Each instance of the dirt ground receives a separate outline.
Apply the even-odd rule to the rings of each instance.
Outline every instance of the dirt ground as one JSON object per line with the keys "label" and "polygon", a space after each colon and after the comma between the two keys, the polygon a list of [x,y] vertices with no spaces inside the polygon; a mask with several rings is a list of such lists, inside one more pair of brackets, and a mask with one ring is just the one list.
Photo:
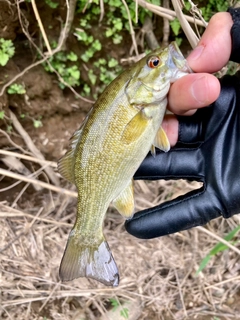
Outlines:
{"label": "dirt ground", "polygon": [[[18,81],[25,84],[26,95],[12,95],[2,92],[0,99],[0,110],[5,111],[5,118],[0,121],[0,169],[6,170],[6,174],[0,172],[0,319],[75,320],[157,320],[184,319],[211,320],[240,319],[240,256],[235,251],[228,249],[214,256],[204,270],[196,277],[196,272],[201,261],[218,242],[211,234],[216,235],[223,237],[240,223],[240,217],[236,216],[227,220],[218,219],[211,222],[206,227],[210,234],[206,233],[202,227],[152,240],[140,240],[131,236],[125,231],[123,218],[111,207],[108,212],[104,224],[104,231],[120,271],[120,285],[116,288],[110,288],[91,280],[81,278],[70,282],[62,283],[59,278],[58,270],[68,236],[76,217],[76,200],[75,187],[61,178],[56,169],[56,162],[67,150],[69,138],[79,126],[92,104],[79,98],[69,89],[60,89],[56,76],[45,71],[41,64],[27,71]],[[21,4],[19,9],[10,1],[0,1],[0,38],[13,40],[16,50],[15,54],[5,67],[0,67],[0,84],[3,86],[31,64],[36,62],[36,52],[32,46],[26,45],[28,41],[19,21],[19,13],[23,14],[27,22],[28,32],[37,44],[41,43],[38,27],[30,4]],[[198,182],[160,180],[153,182],[135,181],[136,211],[160,203],[199,187]],[[48,35],[57,38],[60,31],[60,20],[64,21],[66,14],[65,1],[61,0],[58,10],[50,10],[44,1],[39,4],[39,12],[46,26],[50,20],[53,27]],[[45,185],[34,185],[18,177],[33,175],[41,182],[57,188],[51,190]],[[130,38],[114,58],[128,58],[131,42]],[[41,119],[42,127],[35,128],[33,122],[36,117]],[[240,249],[238,234],[234,239],[236,248]],[[70,37],[69,43],[76,49],[74,42]],[[5,154],[4,151],[11,152],[11,157]],[[51,163],[39,161],[43,158]],[[32,158],[18,158],[22,155]],[[11,176],[12,172],[21,176]],[[110,49],[106,43],[106,51]]]}

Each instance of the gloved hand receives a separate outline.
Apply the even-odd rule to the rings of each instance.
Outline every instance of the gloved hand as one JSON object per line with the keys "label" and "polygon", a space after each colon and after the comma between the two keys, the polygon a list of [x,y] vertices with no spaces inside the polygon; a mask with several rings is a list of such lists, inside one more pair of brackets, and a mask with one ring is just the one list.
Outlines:
{"label": "gloved hand", "polygon": [[225,76],[221,81],[221,93],[217,101],[207,108],[199,109],[192,117],[179,117],[180,123],[180,143],[167,153],[158,153],[156,157],[148,156],[135,175],[135,179],[148,179],[152,180],[163,179],[183,179],[194,180],[203,182],[202,188],[155,207],[136,213],[132,219],[125,222],[126,230],[133,235],[140,238],[152,238],[205,224],[210,220],[222,215],[227,218],[240,211],[240,81],[238,77]]}
{"label": "gloved hand", "polygon": [[[240,212],[240,78],[236,76],[225,76],[221,81],[221,92],[219,98],[211,106],[198,110],[192,117],[179,117],[179,143],[167,153],[159,152],[155,158],[148,156],[135,175],[135,179],[146,179],[150,180],[165,179],[185,179],[203,182],[203,187],[184,195],[155,207],[136,213],[132,219],[126,221],[125,226],[127,231],[136,237],[148,239],[176,232],[205,224],[212,219],[222,216],[226,218]],[[233,48],[231,59],[239,60],[240,53],[239,18],[234,23],[232,30]]]}

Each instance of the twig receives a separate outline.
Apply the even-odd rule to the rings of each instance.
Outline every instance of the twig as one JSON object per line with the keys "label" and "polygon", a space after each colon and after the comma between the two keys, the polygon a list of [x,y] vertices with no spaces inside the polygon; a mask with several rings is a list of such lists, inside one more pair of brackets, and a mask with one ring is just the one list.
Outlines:
{"label": "twig", "polygon": [[102,0],[100,0],[100,13],[99,24],[102,20],[104,15],[104,1]]}
{"label": "twig", "polygon": [[154,50],[159,47],[159,44],[157,39],[153,31],[153,27],[152,20],[148,14],[145,18],[143,26],[141,32],[142,30],[143,35],[144,35],[149,48],[152,50]]}
{"label": "twig", "polygon": [[[170,30],[170,26],[169,19],[165,18],[163,18],[163,41],[162,39],[163,46],[167,46],[169,41]],[[163,6],[168,9],[169,9],[169,0],[163,0]]]}
{"label": "twig", "polygon": [[[7,207],[8,209],[1,208],[1,205],[0,207],[0,218],[13,218],[18,217],[33,218],[33,215],[26,213],[10,207]],[[71,225],[68,223],[62,222],[54,220],[44,218],[40,217],[36,217],[36,221],[37,220],[48,223],[57,225],[58,226],[65,226],[69,227]],[[10,209],[12,210],[9,210]]]}
{"label": "twig", "polygon": [[189,4],[190,2],[191,7],[190,12],[194,15],[194,19],[196,15],[198,16],[203,23],[206,28],[208,24],[203,17],[201,13],[201,10],[199,9],[198,8],[191,0],[188,0]]}
{"label": "twig", "polygon": [[[27,188],[29,187],[30,183],[27,183],[23,188],[18,194],[11,205],[11,207],[15,207],[15,206]],[[37,177],[41,174],[44,169],[44,167],[42,167],[33,173],[27,176],[30,177]],[[36,184],[32,186],[37,186],[41,188],[39,185]]]}
{"label": "twig", "polygon": [[40,29],[45,43],[48,51],[49,55],[52,55],[52,50],[51,48],[46,34],[40,17],[38,11],[35,1],[36,0],[33,0],[31,1],[34,13],[38,23]]}
{"label": "twig", "polygon": [[240,280],[240,276],[238,276],[222,281],[221,281],[217,283],[212,284],[214,285],[210,285],[204,288],[205,289],[209,289],[216,286],[219,286],[232,281]]}
{"label": "twig", "polygon": [[136,41],[135,37],[135,33],[132,25],[131,17],[128,6],[125,0],[122,0],[122,2],[124,5],[127,12],[129,24],[130,30],[130,32],[132,39],[133,46],[137,56],[139,55]]}
{"label": "twig", "polygon": [[198,37],[196,35],[186,19],[182,11],[181,7],[179,3],[179,0],[172,0],[172,3],[176,13],[178,19],[185,34],[192,48],[195,48],[197,45],[199,41]]}
{"label": "twig", "polygon": [[[138,2],[138,4],[150,11],[158,15],[166,18],[170,20],[170,21],[174,20],[177,16],[175,11],[158,6],[145,1],[146,0],[137,0]],[[202,22],[204,21],[199,20],[187,15],[184,15],[184,16],[188,22],[201,26],[205,27],[205,23]]]}
{"label": "twig", "polygon": [[58,43],[59,51],[61,50],[65,50],[66,48],[66,41],[69,35],[73,21],[76,7],[77,0],[69,0],[71,1],[65,0],[66,1],[67,9],[67,13],[65,26],[61,31]]}
{"label": "twig", "polygon": [[7,170],[3,169],[0,168],[0,174],[6,176],[29,183],[37,184],[43,187],[44,188],[63,194],[68,195],[75,198],[77,197],[77,192],[72,191],[59,187],[43,182],[32,178],[28,177],[15,173],[11,172]]}
{"label": "twig", "polygon": [[15,236],[15,238],[11,239],[11,241],[7,243],[7,245],[0,249],[0,253],[2,253],[6,250],[11,246],[12,246],[14,242],[15,242],[21,237],[24,235],[26,235],[32,227],[35,222],[42,211],[43,209],[43,207],[41,207],[38,211],[36,215],[34,216],[32,216],[32,220],[30,224],[25,226],[24,230],[22,232]]}
{"label": "twig", "polygon": [[214,238],[220,242],[224,244],[228,247],[232,249],[234,251],[239,255],[240,255],[240,250],[238,249],[230,243],[222,238],[213,233],[205,228],[200,226],[199,226],[196,228],[203,232],[209,235],[213,238]]}
{"label": "twig", "polygon": [[31,69],[45,62],[47,62],[51,67],[54,72],[58,77],[61,82],[67,87],[80,99],[86,102],[91,104],[95,102],[93,101],[85,98],[78,94],[76,90],[74,90],[72,86],[65,82],[64,80],[56,70],[52,66],[49,62],[49,58],[61,50],[63,43],[64,39],[63,34],[66,34],[66,30],[68,23],[69,15],[67,12],[67,17],[65,23],[65,25],[62,32],[61,31],[62,36],[60,36],[59,41],[57,47],[53,50],[51,55],[49,56],[44,55],[41,51],[35,44],[32,40],[28,33],[25,29],[23,25],[21,17],[21,13],[19,5],[19,1],[16,1],[17,5],[19,19],[23,32],[42,58],[42,59],[34,63],[27,67],[4,85],[1,90],[0,92],[0,96],[2,96],[8,86],[9,86]]}
{"label": "twig", "polygon": [[22,71],[15,76],[3,86],[0,92],[0,96],[2,96],[8,86],[9,86],[13,83],[18,79],[23,76],[26,72],[35,67],[43,63],[48,59],[50,58],[46,56],[44,58],[32,64],[27,67]]}
{"label": "twig", "polygon": [[57,163],[52,161],[48,161],[44,159],[40,159],[30,156],[24,154],[16,153],[18,152],[13,152],[5,150],[0,150],[0,154],[8,156],[10,156],[26,160],[42,164],[44,164],[54,167],[52,168],[57,168]]}
{"label": "twig", "polygon": [[[18,120],[14,113],[9,110],[11,120],[12,120],[13,125],[18,132],[21,136],[30,150],[36,157],[40,159],[45,160],[43,155],[42,154],[37,148],[29,135],[24,129]],[[59,180],[56,174],[50,167],[46,167],[45,170],[50,179],[55,185],[59,185]]]}

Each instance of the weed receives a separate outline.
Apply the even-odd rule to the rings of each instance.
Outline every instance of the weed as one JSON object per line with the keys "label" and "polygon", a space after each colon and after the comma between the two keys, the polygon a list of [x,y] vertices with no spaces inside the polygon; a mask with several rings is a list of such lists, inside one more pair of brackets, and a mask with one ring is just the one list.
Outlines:
{"label": "weed", "polygon": [[38,119],[33,119],[33,125],[35,128],[39,128],[43,126],[41,119],[41,117]]}
{"label": "weed", "polygon": [[20,94],[25,94],[26,92],[25,87],[24,89],[23,85],[15,83],[10,86],[9,87],[7,90],[8,94],[17,94],[22,95]]}
{"label": "weed", "polygon": [[[221,242],[217,244],[209,253],[201,262],[199,267],[196,273],[197,276],[206,266],[212,257],[221,252],[228,249],[228,246],[227,246]],[[240,226],[238,226],[230,232],[224,237],[224,240],[229,241],[231,241],[235,235],[236,235],[239,230],[240,232]],[[237,243],[235,242],[236,243],[231,243],[233,244]]]}
{"label": "weed", "polygon": [[2,38],[0,38],[0,64],[1,66],[5,66],[9,60],[14,54],[15,53],[15,49],[12,40],[6,40]]}
{"label": "weed", "polygon": [[53,9],[56,9],[59,5],[59,3],[54,2],[50,0],[45,0],[45,3],[50,7]]}
{"label": "weed", "polygon": [[109,300],[111,304],[113,312],[114,311],[116,311],[120,309],[120,314],[123,318],[128,319],[129,317],[129,312],[128,308],[124,307],[123,309],[118,299],[112,298],[109,299]]}
{"label": "weed", "polygon": [[2,111],[0,111],[0,120],[3,120],[5,115],[5,113],[2,109]]}
{"label": "weed", "polygon": [[[50,65],[45,63],[44,65],[44,69],[49,72],[52,73],[56,70],[66,83],[73,87],[78,85],[80,84],[79,79],[80,81],[80,71],[77,64],[72,65],[71,62],[76,62],[78,59],[77,55],[73,52],[68,53],[64,52],[59,52],[52,56],[49,60]],[[60,82],[59,85],[63,90],[65,87],[64,83]]]}

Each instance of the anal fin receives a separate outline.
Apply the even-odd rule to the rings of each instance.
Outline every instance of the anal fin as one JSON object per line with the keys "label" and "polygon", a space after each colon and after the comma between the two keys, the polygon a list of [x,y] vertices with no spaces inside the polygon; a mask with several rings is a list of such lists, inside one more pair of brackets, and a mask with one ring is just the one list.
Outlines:
{"label": "anal fin", "polygon": [[113,200],[113,204],[122,216],[128,219],[132,217],[134,212],[134,202],[133,183],[131,179],[127,187],[121,192],[117,198]]}

